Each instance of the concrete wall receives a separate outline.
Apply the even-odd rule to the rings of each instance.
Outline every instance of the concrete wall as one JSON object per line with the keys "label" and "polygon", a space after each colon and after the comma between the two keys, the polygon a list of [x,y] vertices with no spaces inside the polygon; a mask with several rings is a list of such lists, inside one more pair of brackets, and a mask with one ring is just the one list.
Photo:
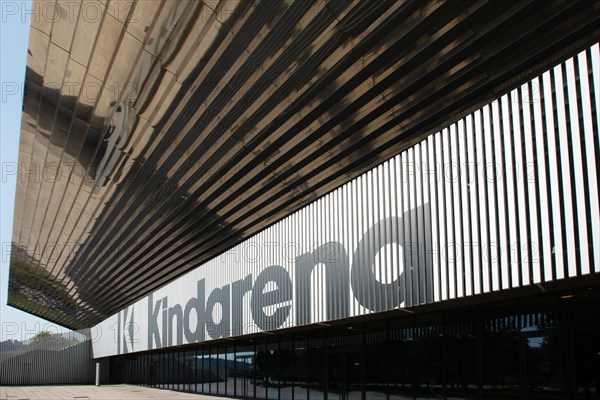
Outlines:
{"label": "concrete wall", "polygon": [[52,384],[91,384],[94,380],[94,367],[91,355],[91,341],[87,335],[79,332],[73,332],[64,334],[57,334],[41,338],[34,338],[24,343],[17,349],[0,352],[0,385],[29,385]]}

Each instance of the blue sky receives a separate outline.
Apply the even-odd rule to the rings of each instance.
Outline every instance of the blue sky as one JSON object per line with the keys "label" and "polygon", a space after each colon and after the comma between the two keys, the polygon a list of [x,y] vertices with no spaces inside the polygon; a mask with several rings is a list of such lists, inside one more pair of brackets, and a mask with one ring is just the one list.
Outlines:
{"label": "blue sky", "polygon": [[30,1],[9,2],[4,0],[0,0],[0,37],[1,41],[0,74],[1,92],[2,98],[0,104],[0,124],[1,128],[0,141],[1,174],[0,205],[0,238],[2,245],[2,249],[0,281],[0,322],[1,326],[0,341],[8,339],[26,340],[42,329],[54,332],[65,329],[54,324],[11,307],[6,304],[7,300],[9,247],[12,236],[13,214],[16,180],[16,176],[10,171],[18,161],[18,151],[22,101],[22,91],[13,95],[14,87],[23,88],[29,32],[29,17],[26,10],[31,10]]}

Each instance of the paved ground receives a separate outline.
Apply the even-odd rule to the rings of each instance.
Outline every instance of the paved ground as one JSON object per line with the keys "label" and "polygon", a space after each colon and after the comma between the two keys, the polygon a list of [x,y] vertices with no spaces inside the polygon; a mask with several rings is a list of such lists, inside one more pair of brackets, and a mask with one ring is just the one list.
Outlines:
{"label": "paved ground", "polygon": [[105,385],[100,387],[92,386],[28,386],[0,387],[0,400],[39,400],[86,399],[93,400],[98,399],[133,400],[150,399],[173,400],[193,399],[200,400],[222,399],[224,398],[197,394],[182,393],[173,391],[126,385]]}

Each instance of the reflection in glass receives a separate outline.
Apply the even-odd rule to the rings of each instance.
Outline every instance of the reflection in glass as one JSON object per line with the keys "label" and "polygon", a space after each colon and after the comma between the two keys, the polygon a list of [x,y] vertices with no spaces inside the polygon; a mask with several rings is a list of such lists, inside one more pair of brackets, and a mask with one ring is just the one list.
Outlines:
{"label": "reflection in glass", "polygon": [[237,346],[235,355],[236,369],[236,375],[235,396],[254,397],[255,368],[254,361],[254,345],[246,345],[244,346]]}
{"label": "reflection in glass", "polygon": [[562,399],[561,391],[562,387],[561,380],[560,357],[560,336],[554,335],[550,336],[530,337],[525,340],[526,350],[527,370],[526,379],[528,398],[532,400],[553,399]]}
{"label": "reflection in glass", "polygon": [[415,393],[415,388],[414,384],[416,380],[414,365],[414,332],[411,319],[400,319],[390,321],[390,343],[388,351],[390,358],[390,371],[389,390],[390,400],[403,400],[407,398],[412,398]]}
{"label": "reflection in glass", "polygon": [[391,361],[389,352],[390,348],[388,333],[385,321],[377,323],[372,323],[367,326],[367,331],[365,339],[366,346],[365,351],[365,391],[367,398],[386,398],[388,388],[386,384],[390,381]]}
{"label": "reflection in glass", "polygon": [[581,400],[600,400],[600,332],[594,332],[596,333],[578,334],[574,335],[574,354],[576,362],[575,365],[575,381],[576,399]]}
{"label": "reflection in glass", "polygon": [[439,355],[443,355],[443,335],[440,326],[423,326],[415,329],[415,355],[417,380],[416,385],[416,399],[430,399],[443,398],[444,381],[443,370],[443,358]]}
{"label": "reflection in glass", "polygon": [[499,309],[503,313],[466,312],[455,311],[320,328],[306,332],[307,336],[271,335],[250,340],[199,344],[144,353],[131,353],[110,359],[110,381],[197,393],[209,393],[240,398],[312,400],[354,400],[461,399],[535,400],[568,399],[598,400],[600,381],[600,334],[595,326],[600,314],[596,306],[590,307],[586,304],[587,308],[516,314],[510,309]]}
{"label": "reflection in glass", "polygon": [[519,338],[517,330],[511,324],[498,323],[495,321],[489,321],[486,325],[486,330],[484,333],[483,345],[484,349],[484,382],[483,389],[485,398],[512,399],[519,399],[520,395],[519,360],[518,362],[519,350]]}
{"label": "reflection in glass", "polygon": [[294,338],[294,361],[297,366],[294,382],[294,400],[306,400],[308,397],[309,366],[309,360],[308,341],[303,338]]}

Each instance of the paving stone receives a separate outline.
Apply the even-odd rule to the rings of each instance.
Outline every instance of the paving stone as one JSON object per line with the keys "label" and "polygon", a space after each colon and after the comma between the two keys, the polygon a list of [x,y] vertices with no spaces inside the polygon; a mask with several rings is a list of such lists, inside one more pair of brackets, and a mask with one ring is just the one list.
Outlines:
{"label": "paving stone", "polygon": [[217,397],[198,394],[183,393],[165,390],[134,386],[124,385],[81,386],[74,385],[72,386],[22,386],[0,387],[0,400],[55,400],[76,399],[99,400],[109,399],[120,400],[130,400],[153,399],[169,400],[192,399],[200,400],[223,399],[222,397]]}

